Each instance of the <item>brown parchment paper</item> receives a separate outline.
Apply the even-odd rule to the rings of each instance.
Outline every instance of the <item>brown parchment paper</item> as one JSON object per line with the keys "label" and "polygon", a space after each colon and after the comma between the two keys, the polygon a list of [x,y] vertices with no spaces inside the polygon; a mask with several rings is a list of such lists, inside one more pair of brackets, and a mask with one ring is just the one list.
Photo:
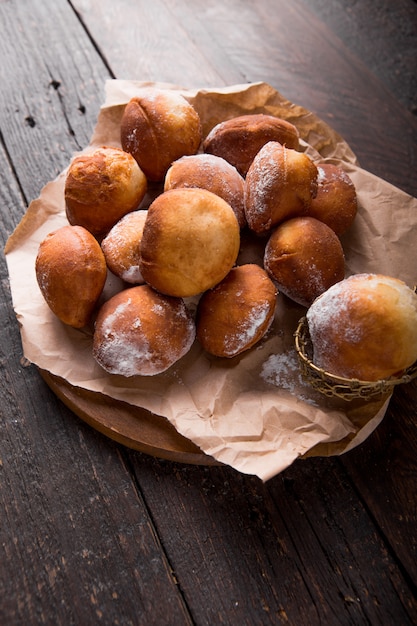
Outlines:
{"label": "brown parchment paper", "polygon": [[[300,377],[293,339],[298,320],[306,311],[280,295],[275,321],[268,335],[252,350],[232,359],[218,359],[205,354],[196,342],[188,354],[166,372],[157,376],[125,378],[107,374],[92,359],[92,328],[77,330],[67,327],[57,320],[43,300],[36,281],[35,260],[39,244],[48,233],[66,224],[64,200],[65,171],[45,186],[38,198],[32,201],[23,219],[9,239],[5,248],[15,312],[20,325],[24,355],[29,361],[77,386],[138,406],[168,419],[180,433],[194,442],[206,453],[237,470],[267,480],[284,469],[301,456],[341,454],[363,442],[383,419],[389,399],[356,404],[331,401],[311,389]],[[165,84],[112,80],[105,85],[105,99],[87,151],[98,145],[120,145],[119,124],[125,103],[143,86],[177,89],[195,106],[201,117],[205,135],[217,122],[246,113],[264,112],[290,120],[300,131],[303,149],[316,161],[330,161],[341,165],[351,176],[358,192],[359,210],[355,223],[343,240],[346,259],[346,273],[379,272],[400,278],[411,286],[416,283],[417,253],[417,200],[361,168],[347,143],[326,124],[307,110],[288,101],[265,82],[214,89],[188,90]],[[109,274],[103,300],[122,287],[121,283]],[[261,261],[262,251],[246,249],[239,262]],[[149,195],[140,207],[145,208],[152,199]]]}

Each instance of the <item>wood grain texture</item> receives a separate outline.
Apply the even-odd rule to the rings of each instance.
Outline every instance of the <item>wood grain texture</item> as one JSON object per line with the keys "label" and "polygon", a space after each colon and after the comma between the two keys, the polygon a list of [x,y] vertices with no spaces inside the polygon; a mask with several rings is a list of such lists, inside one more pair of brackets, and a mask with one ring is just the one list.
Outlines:
{"label": "wood grain texture", "polygon": [[[406,108],[401,106],[393,94],[368,68],[361,58],[323,23],[302,0],[264,0],[258,3],[234,1],[220,4],[217,0],[196,0],[191,7],[187,0],[158,0],[158,17],[149,14],[149,3],[124,0],[119,16],[113,20],[104,18],[113,12],[111,0],[102,0],[99,12],[95,0],[75,0],[74,4],[92,35],[103,47],[110,37],[125,44],[112,46],[107,55],[108,62],[117,69],[117,77],[141,80],[161,80],[194,87],[198,75],[198,85],[219,86],[215,75],[204,76],[201,52],[208,66],[225,68],[220,84],[263,81],[268,82],[290,100],[311,110],[338,131],[352,147],[363,167],[413,195],[417,195],[417,184],[414,175],[410,174],[417,165],[415,149],[417,142],[417,120]],[[182,32],[181,45],[177,46],[162,36],[155,36],[149,46],[149,34],[142,40],[139,36],[140,29],[139,16],[153,24],[158,33],[170,19],[176,26],[175,33]],[[151,61],[169,54],[171,63],[159,73]],[[182,69],[184,65],[193,65],[198,63],[189,74]],[[197,58],[192,50],[198,43],[199,53]],[[401,165],[406,162],[412,164],[411,171]],[[127,30],[123,15],[130,26]]]}
{"label": "wood grain texture", "polygon": [[[3,71],[8,68],[0,95],[0,106],[2,113],[2,135],[27,202],[37,196],[44,185],[55,177],[66,167],[73,153],[87,145],[96,121],[99,108],[104,98],[104,81],[110,77],[109,73],[68,3],[64,2],[54,3],[40,2],[35,5],[25,0],[21,2],[0,2],[0,22],[1,26],[0,49]],[[15,57],[17,44],[19,48],[19,58]]]}
{"label": "wood grain texture", "polygon": [[[19,332],[12,306],[5,261],[1,257],[0,444],[0,623],[15,626],[30,624],[205,624],[416,624],[417,607],[416,484],[417,475],[416,382],[395,392],[387,417],[373,435],[357,449],[343,457],[301,460],[266,484],[225,467],[190,466],[157,459],[119,446],[76,417],[44,383],[36,370],[23,360]],[[104,80],[111,76],[209,86],[263,80],[313,111],[338,130],[354,148],[364,166],[417,196],[414,116],[354,42],[342,36],[342,0],[332,0],[320,9],[336,12],[339,26],[319,13],[308,0],[243,2],[160,0],[156,2],[95,0],[49,1],[10,0],[0,3],[2,86],[0,93],[0,236],[3,244],[40,188],[66,166],[72,154],[88,143],[104,93]],[[358,24],[367,3],[348,2],[350,24],[356,23],[356,41],[368,45]],[[388,22],[377,21],[375,26],[383,38]],[[386,39],[386,55],[394,43]]]}
{"label": "wood grain texture", "polygon": [[[395,561],[387,551],[363,505],[359,501],[348,477],[333,459],[308,460],[298,463],[264,485],[254,478],[233,475],[228,468],[193,469],[163,464],[156,469],[154,459],[146,463],[138,456],[135,466],[145,499],[153,511],[155,523],[162,536],[189,605],[198,624],[224,623],[243,624],[328,624],[397,623],[412,624],[417,605],[408,603],[409,591],[407,581],[398,570]],[[179,522],[179,508],[184,505],[176,499],[178,493],[187,493],[189,505],[188,514]],[[187,576],[190,566],[194,572],[192,581]],[[370,562],[376,574],[370,575]],[[381,593],[384,598],[383,606],[379,604]]]}
{"label": "wood grain texture", "polygon": [[202,452],[197,446],[177,432],[172,424],[165,418],[151,413],[143,409],[121,402],[115,402],[103,395],[75,387],[63,379],[53,375],[46,371],[40,371],[41,375],[60,400],[78,416],[95,429],[112,439],[128,447],[153,456],[187,464],[210,465],[218,465],[216,461]]}
{"label": "wood grain texture", "polygon": [[355,484],[372,515],[376,520],[391,550],[395,553],[411,580],[417,581],[417,461],[416,436],[417,408],[415,400],[416,381],[403,387],[395,392],[387,413],[381,425],[371,436],[366,445],[343,457],[343,463],[350,473]]}
{"label": "wood grain texture", "polygon": [[[163,0],[153,0],[153,2],[124,0],[120,3],[105,2],[104,4],[98,0],[77,0],[73,5],[100,50],[104,51],[107,61],[118,78],[165,82],[187,87],[215,86],[229,82],[233,75],[233,82],[239,82],[242,77],[233,69],[223,77],[224,66],[228,69],[229,65],[223,54],[214,64],[201,48],[199,36],[200,31],[196,33],[190,26],[187,16],[198,14],[199,8],[197,4],[184,11],[170,6]],[[210,45],[207,31],[205,31],[206,43]],[[112,46],[107,45],[111,38]]]}
{"label": "wood grain texture", "polygon": [[331,2],[324,0],[305,0],[305,4],[352,50],[365,62],[367,66],[395,96],[413,115],[417,115],[417,0],[397,0],[393,3],[389,0],[368,0],[364,3],[353,0],[338,0]]}

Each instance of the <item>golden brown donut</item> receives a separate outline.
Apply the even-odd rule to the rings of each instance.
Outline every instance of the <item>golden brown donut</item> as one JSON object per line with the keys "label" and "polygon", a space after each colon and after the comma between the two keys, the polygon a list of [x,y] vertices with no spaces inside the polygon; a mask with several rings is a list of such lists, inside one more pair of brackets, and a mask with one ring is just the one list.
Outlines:
{"label": "golden brown donut", "polygon": [[129,377],[137,375],[148,376],[156,375],[166,370],[188,352],[195,339],[195,324],[183,300],[159,294],[147,285],[139,285],[124,290],[115,295],[101,307],[96,320],[93,339],[93,356],[103,369],[110,373]]}
{"label": "golden brown donut", "polygon": [[345,279],[333,286],[315,301],[307,312],[307,321],[314,351],[313,360],[316,365],[335,375],[367,381],[375,381],[399,374],[417,360],[417,294],[403,282],[393,277],[375,274],[357,274]]}
{"label": "golden brown donut", "polygon": [[164,186],[164,191],[180,187],[194,187],[206,189],[218,195],[230,204],[236,216],[241,229],[247,224],[244,209],[244,180],[235,167],[220,157],[214,155],[201,153],[195,155],[185,156],[174,162],[166,174]]}
{"label": "golden brown donut", "polygon": [[203,151],[222,157],[234,166],[244,178],[254,158],[261,148],[270,141],[275,141],[292,149],[299,149],[299,134],[297,128],[288,121],[266,114],[247,114],[224,121],[218,124],[212,129],[203,142]]}
{"label": "golden brown donut", "polygon": [[273,322],[276,305],[277,291],[274,285],[263,268],[254,264],[246,264],[232,269],[226,277],[216,286],[202,295],[198,304],[196,321],[197,337],[203,348],[209,353],[219,357],[233,357],[253,347],[267,332]]}
{"label": "golden brown donut", "polygon": [[343,235],[352,224],[356,216],[358,207],[356,189],[348,174],[340,167],[331,163],[317,164],[318,174],[317,182],[318,184],[316,197],[312,199],[307,214],[322,221],[332,228],[338,236]]}
{"label": "golden brown donut", "polygon": [[144,280],[161,293],[179,297],[193,296],[202,293],[222,280],[234,265],[239,251],[240,239],[240,231],[237,219],[230,205],[217,195],[204,189],[194,188],[179,188],[166,191],[156,198],[150,205],[142,236],[140,267]]}
{"label": "golden brown donut", "polygon": [[126,282],[133,284],[140,284],[144,282],[140,269],[140,249],[143,230],[147,215],[147,210],[137,210],[126,215],[115,224],[101,243],[101,247],[103,251],[107,265],[111,272]]}
{"label": "golden brown donut", "polygon": [[151,181],[162,181],[170,165],[181,156],[195,154],[200,146],[202,135],[200,118],[197,112],[187,100],[178,92],[153,88],[143,88],[137,97],[132,98],[125,107],[121,122],[121,144],[124,150],[132,154],[147,177]]}
{"label": "golden brown donut", "polygon": [[276,283],[280,291],[296,302],[304,306],[308,306],[322,293],[336,282],[342,280],[345,275],[345,263],[343,249],[339,239],[332,229],[322,222],[310,217],[297,217],[286,221],[279,225],[272,233],[266,245],[264,257],[264,266],[270,276]]}
{"label": "golden brown donut", "polygon": [[68,225],[49,233],[40,244],[35,263],[36,278],[41,292],[47,304],[54,314],[64,323],[75,328],[81,328],[88,324],[105,284],[107,273],[107,269],[104,256],[98,243],[91,233],[82,227]]}
{"label": "golden brown donut", "polygon": [[121,149],[109,147],[101,147],[92,152],[80,155],[74,158],[69,167],[65,183],[65,192],[66,214],[70,224],[83,226],[94,235],[99,238],[106,234],[115,223],[124,215],[138,207],[145,195],[147,188],[147,182],[144,174],[133,157]]}
{"label": "golden brown donut", "polygon": [[306,154],[287,148],[276,142],[269,142],[261,149],[252,162],[245,180],[245,210],[248,226],[258,234],[266,233],[273,227],[288,218],[300,215],[306,214],[317,191],[317,167]]}

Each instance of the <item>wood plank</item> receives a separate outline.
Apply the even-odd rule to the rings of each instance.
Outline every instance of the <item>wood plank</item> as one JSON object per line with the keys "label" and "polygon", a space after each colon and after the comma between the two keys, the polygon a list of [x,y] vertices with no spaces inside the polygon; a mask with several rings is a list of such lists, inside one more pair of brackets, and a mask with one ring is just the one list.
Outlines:
{"label": "wood plank", "polygon": [[[0,93],[0,106],[2,113],[2,135],[27,201],[37,197],[44,184],[53,179],[66,167],[73,153],[87,145],[96,121],[99,107],[104,97],[104,81],[110,77],[109,72],[68,4],[62,1],[52,8],[44,1],[33,5],[32,2],[0,2],[0,54],[3,77]],[[19,56],[15,56],[18,44]]]}
{"label": "wood plank", "polygon": [[417,115],[417,4],[415,0],[367,0],[366,2],[354,3],[343,0],[309,0],[304,3],[341,39],[348,48],[356,53],[370,69],[404,105],[412,114]]}
{"label": "wood plank", "polygon": [[378,524],[387,543],[400,561],[411,580],[417,581],[417,448],[416,439],[417,407],[415,401],[417,386],[415,381],[395,391],[388,411],[381,425],[364,445],[340,458],[352,477],[356,486]]}
{"label": "wood plank", "polygon": [[[1,517],[0,620],[1,624],[95,624],[105,616],[112,623],[131,623],[143,613],[148,623],[161,624],[168,613],[176,623],[189,623],[189,615],[146,507],[119,452],[119,447],[80,421],[58,401],[34,368],[22,360],[19,330],[12,307],[5,260],[0,258],[1,288],[0,322],[3,334],[0,350],[0,464],[1,480],[0,503]],[[48,53],[44,46],[41,56],[34,55],[40,71],[31,66],[22,68],[18,57],[8,57],[8,81],[3,81],[2,97],[8,102],[0,133],[7,144],[8,154],[0,145],[0,208],[3,227],[0,233],[2,245],[25,210],[24,200],[35,195],[39,186],[91,131],[82,114],[71,122],[75,135],[68,132],[67,116],[54,98],[45,97],[50,84],[38,85],[34,76],[46,76],[53,59],[63,55],[64,30],[67,42],[72,36],[86,52],[86,66],[94,64],[94,52],[79,23],[71,21],[73,14],[66,2],[52,5],[56,14],[42,24],[45,32],[50,24]],[[37,2],[28,19],[28,4],[19,3],[15,17],[10,21],[11,3],[0,3],[0,23],[15,27],[9,33],[18,48],[37,38],[45,5]],[[21,137],[28,132],[11,119],[20,81],[30,70],[34,73],[29,92],[22,95],[36,111],[36,132],[28,142],[28,150],[22,151]],[[85,89],[90,102],[98,101],[95,79],[82,85],[77,63],[82,64],[82,54],[67,76],[67,85],[78,85],[74,103]]]}
{"label": "wood plank", "polygon": [[41,371],[42,377],[60,400],[77,415],[92,427],[116,441],[128,447],[157,457],[184,463],[203,465],[219,465],[216,461],[202,452],[194,443],[182,436],[166,418],[151,413],[145,410],[120,401],[110,403],[106,396],[73,386],[63,379],[53,375],[46,371]]}
{"label": "wood plank", "polygon": [[[188,16],[198,11],[197,5],[178,10],[169,6],[162,0],[154,0],[150,2],[143,0],[124,0],[122,5],[113,2],[97,0],[77,0],[72,3],[88,31],[97,43],[99,49],[105,50],[106,57],[117,78],[134,80],[168,82],[188,88],[221,85],[227,82],[241,82],[242,76],[224,54],[216,55],[217,49],[206,29],[200,27],[197,32],[189,27]],[[205,44],[213,51],[209,58],[201,49],[201,38],[205,38]]]}
{"label": "wood plank", "polygon": [[282,474],[263,485],[255,478],[237,475],[227,468],[196,469],[144,459],[132,453],[133,463],[146,501],[152,510],[156,524],[196,622],[200,624],[228,623],[239,624],[341,624],[384,623],[413,624],[417,609],[417,602],[411,598],[407,580],[399,571],[394,557],[387,552],[383,542],[346,476],[334,459],[310,459],[298,462]]}

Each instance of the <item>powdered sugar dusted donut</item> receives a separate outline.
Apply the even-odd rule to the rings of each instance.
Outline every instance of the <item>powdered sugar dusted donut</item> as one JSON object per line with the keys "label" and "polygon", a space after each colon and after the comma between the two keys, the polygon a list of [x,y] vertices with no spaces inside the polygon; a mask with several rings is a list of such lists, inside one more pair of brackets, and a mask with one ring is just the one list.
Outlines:
{"label": "powdered sugar dusted donut", "polygon": [[81,225],[97,237],[103,237],[119,219],[129,212],[137,209],[146,194],[147,182],[145,175],[131,155],[118,148],[102,147],[91,152],[75,157],[69,167],[65,182],[65,194],[66,212],[68,220],[72,225]]}
{"label": "powdered sugar dusted donut", "polygon": [[222,158],[211,154],[198,154],[190,156],[185,156],[173,163],[166,175],[165,179],[164,190],[182,187],[194,187],[206,189],[223,198],[233,209],[241,229],[247,224],[244,209],[244,180],[235,167]]}
{"label": "powdered sugar dusted donut", "polygon": [[267,332],[273,320],[276,306],[277,290],[265,271],[256,264],[248,264],[233,268],[223,281],[212,289],[203,294],[198,305],[196,322],[198,339],[205,350],[213,355],[221,357],[233,357],[254,346]]}
{"label": "powdered sugar dusted donut", "polygon": [[322,222],[310,217],[298,217],[287,220],[278,226],[272,233],[265,247],[264,260],[264,266],[270,276],[277,284],[280,291],[296,302],[304,306],[309,306],[314,300],[331,286],[345,277],[345,264],[343,248],[339,239],[332,229]]}
{"label": "powdered sugar dusted donut", "polygon": [[147,285],[140,285],[121,291],[110,299],[101,307],[96,320],[93,341],[93,356],[103,369],[110,373],[130,377],[135,375],[150,376],[158,374],[166,370],[188,352],[195,338],[195,324],[182,299],[160,295]]}
{"label": "powdered sugar dusted donut", "polygon": [[140,269],[140,247],[144,225],[147,215],[147,210],[140,210],[131,212],[118,221],[103,240],[101,245],[107,264],[111,272],[126,282],[133,284],[142,284],[144,281]]}
{"label": "powdered sugar dusted donut", "polygon": [[104,287],[107,275],[107,269],[104,255],[97,241],[89,231],[80,226],[66,225],[48,234],[39,245],[35,263],[36,278],[41,292],[48,306],[60,321],[75,328],[81,328],[89,323]]}
{"label": "powdered sugar dusted donut", "polygon": [[230,205],[224,200],[208,190],[196,188],[178,188],[166,191],[156,198],[150,206],[144,228],[141,244],[141,272],[146,282],[162,293],[178,297],[194,296],[211,288],[223,279],[234,265],[239,252],[240,240],[240,231],[237,219]]}
{"label": "powdered sugar dusted donut", "polygon": [[358,207],[356,190],[352,181],[346,172],[341,167],[328,163],[317,165],[318,172],[318,176],[317,180],[318,184],[316,196],[312,200],[308,210],[308,214],[326,223],[339,236],[345,233],[352,224],[356,216]]}
{"label": "powdered sugar dusted donut", "polygon": [[265,114],[258,114],[254,113],[235,117],[219,123],[212,129],[203,142],[203,151],[209,153],[220,156],[236,167],[240,174],[245,177],[254,158],[261,148],[270,141],[274,141],[286,146],[291,149],[299,149],[299,134],[297,129],[292,123],[277,117]]}
{"label": "powdered sugar dusted donut", "polygon": [[247,174],[245,182],[245,209],[248,226],[258,234],[266,233],[273,227],[288,218],[300,215],[306,214],[317,189],[317,167],[306,154],[287,148],[276,142],[268,142],[259,152],[254,159]]}
{"label": "powdered sugar dusted donut", "polygon": [[179,93],[173,90],[162,90],[150,87],[141,89],[137,96],[131,99],[126,105],[121,122],[121,142],[123,149],[132,154],[147,177],[151,181],[162,181],[172,162],[185,155],[196,154],[201,142],[201,123],[198,113],[186,99]]}
{"label": "powdered sugar dusted donut", "polygon": [[369,381],[384,379],[401,372],[417,360],[417,294],[403,282],[388,276],[373,274],[356,274],[333,286],[316,300],[307,312],[307,321],[314,352],[313,359],[316,365],[335,375]]}

